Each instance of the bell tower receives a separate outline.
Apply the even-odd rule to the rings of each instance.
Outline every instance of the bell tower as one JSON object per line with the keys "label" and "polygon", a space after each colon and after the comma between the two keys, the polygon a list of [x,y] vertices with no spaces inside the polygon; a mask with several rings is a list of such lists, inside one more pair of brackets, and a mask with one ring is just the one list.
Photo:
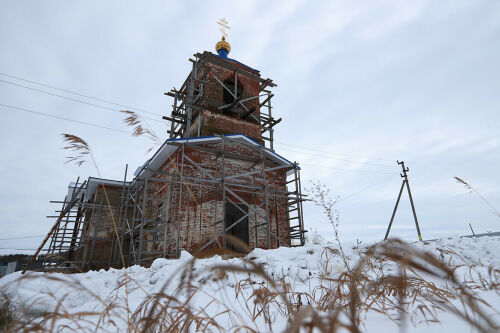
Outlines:
{"label": "bell tower", "polygon": [[162,118],[171,122],[168,133],[170,139],[194,137],[200,137],[231,134],[243,134],[273,150],[274,132],[273,127],[280,122],[282,118],[276,119],[272,116],[271,98],[274,96],[270,89],[276,86],[271,79],[262,78],[259,71],[229,57],[231,46],[227,40],[227,29],[231,29],[224,18],[217,23],[221,26],[222,37],[215,47],[217,55],[207,51],[194,54],[194,59],[189,59],[192,64],[191,72],[179,89],[174,88],[165,94],[174,98],[172,111],[170,117],[165,116]]}

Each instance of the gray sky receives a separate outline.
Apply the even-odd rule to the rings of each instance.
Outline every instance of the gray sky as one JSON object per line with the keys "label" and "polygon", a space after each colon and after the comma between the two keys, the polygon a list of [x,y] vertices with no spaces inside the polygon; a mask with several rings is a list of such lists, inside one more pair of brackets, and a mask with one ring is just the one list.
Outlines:
{"label": "gray sky", "polygon": [[[284,120],[276,128],[276,151],[289,159],[302,163],[304,185],[310,180],[319,180],[342,199],[337,204],[340,216],[341,236],[345,239],[375,240],[383,238],[401,183],[396,159],[404,160],[410,169],[409,176],[423,238],[434,238],[452,233],[467,234],[469,221],[477,233],[500,230],[500,220],[479,197],[454,181],[454,175],[465,179],[500,211],[500,177],[497,172],[500,161],[499,113],[500,101],[500,1],[293,1],[247,2],[141,1],[29,2],[5,1],[0,12],[0,72],[163,115],[170,114],[171,99],[162,94],[174,86],[179,87],[191,69],[188,58],[197,52],[212,51],[220,36],[216,21],[224,16],[232,27],[229,38],[232,48],[231,57],[261,71],[262,75],[275,80],[274,112]],[[150,142],[119,132],[73,123],[0,106],[0,171],[0,238],[45,235],[54,222],[45,218],[55,207],[48,200],[62,200],[69,182],[81,177],[97,176],[92,165],[75,166],[66,164],[60,133],[70,133],[82,137],[91,145],[103,177],[121,180],[126,162],[134,170],[146,160]],[[128,131],[118,112],[68,100],[0,81],[0,103]],[[395,219],[392,235],[417,240],[406,191]],[[318,208],[306,204],[306,227],[318,230],[329,239],[333,236],[331,227]],[[85,101],[118,110],[124,107],[91,100],[1,75],[1,80]],[[0,241],[0,247],[36,248],[40,238]],[[163,138],[167,137],[165,122],[148,120],[152,128]]]}

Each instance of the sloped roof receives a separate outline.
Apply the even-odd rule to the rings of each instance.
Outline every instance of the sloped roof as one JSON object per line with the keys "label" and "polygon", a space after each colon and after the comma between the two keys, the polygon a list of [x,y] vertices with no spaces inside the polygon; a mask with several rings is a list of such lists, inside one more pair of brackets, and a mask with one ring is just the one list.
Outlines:
{"label": "sloped roof", "polygon": [[137,169],[134,174],[137,178],[142,178],[146,173],[145,167],[155,170],[160,168],[165,162],[180,146],[172,143],[216,143],[222,141],[223,137],[232,139],[230,140],[243,143],[252,148],[258,148],[262,147],[264,155],[280,165],[288,165],[293,166],[293,163],[280,155],[266,148],[262,145],[254,140],[243,134],[227,134],[229,135],[219,136],[195,137],[189,138],[169,139],[159,148],[152,158],[145,162],[143,166],[138,168]]}
{"label": "sloped roof", "polygon": [[[90,200],[96,191],[97,187],[102,184],[108,186],[123,187],[123,181],[106,179],[93,177],[89,177],[86,185],[84,189],[82,189],[77,198],[84,196],[84,201],[86,202]],[[68,188],[68,192],[65,200],[68,201],[71,199],[77,187],[81,186],[81,182],[76,186],[75,182],[70,182]],[[125,187],[129,186],[132,182],[125,182]]]}
{"label": "sloped roof", "polygon": [[[102,178],[89,177],[85,193],[85,197],[84,200],[86,201],[90,199],[95,192],[98,186],[102,184],[105,185],[109,186],[122,187],[123,185],[123,181],[115,180],[104,179]],[[126,187],[130,185],[130,182],[125,182]]]}
{"label": "sloped roof", "polygon": [[[216,143],[222,141],[224,137],[229,138],[233,141],[242,143],[251,148],[259,149],[262,147],[263,152],[266,157],[280,165],[292,167],[294,164],[285,158],[260,144],[254,140],[243,134],[229,134],[222,136],[216,136],[198,137],[174,139],[166,140],[160,148],[156,151],[154,155],[135,171],[134,176],[138,179],[143,178],[146,174],[151,175],[151,171],[147,170],[146,167],[155,170],[159,169],[172,154],[181,147],[175,143]],[[119,187],[123,186],[123,180],[113,180],[93,177],[89,177],[86,187],[79,195],[80,198],[84,194],[84,201],[90,200],[100,184]],[[75,183],[69,183],[67,198],[70,198],[75,188]],[[125,187],[133,185],[135,179],[131,182],[125,182]],[[294,170],[288,170],[287,175],[291,174]]]}
{"label": "sloped roof", "polygon": [[251,67],[236,60],[231,58],[225,57],[223,57],[217,54],[210,53],[210,54],[223,60],[224,61],[232,62],[242,66],[249,70],[250,70],[260,75],[260,71]]}

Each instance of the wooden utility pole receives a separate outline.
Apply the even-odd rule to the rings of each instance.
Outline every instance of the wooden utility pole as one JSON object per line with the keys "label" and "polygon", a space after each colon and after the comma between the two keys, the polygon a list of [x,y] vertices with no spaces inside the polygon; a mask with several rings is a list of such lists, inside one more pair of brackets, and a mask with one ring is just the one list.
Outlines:
{"label": "wooden utility pole", "polygon": [[387,240],[394,219],[401,197],[405,184],[408,191],[410,201],[413,214],[417,232],[418,234],[419,241],[422,241],[422,238],[419,226],[415,208],[407,176],[407,173],[410,169],[404,165],[404,161],[397,161],[398,164],[402,166],[403,173],[399,175],[403,178],[403,181],[401,187],[391,218],[384,240]]}

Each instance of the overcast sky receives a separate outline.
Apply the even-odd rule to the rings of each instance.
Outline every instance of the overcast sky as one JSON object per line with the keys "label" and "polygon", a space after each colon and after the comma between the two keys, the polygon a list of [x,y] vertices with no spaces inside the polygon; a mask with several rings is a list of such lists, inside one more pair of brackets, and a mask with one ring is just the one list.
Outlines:
{"label": "overcast sky", "polygon": [[[410,169],[409,178],[423,237],[429,239],[455,233],[468,235],[470,222],[476,233],[500,230],[500,220],[480,197],[455,182],[454,175],[464,179],[500,211],[500,135],[500,1],[288,1],[176,1],[93,1],[77,2],[48,1],[38,2],[4,1],[0,11],[0,104],[128,131],[119,112],[123,107],[70,94],[4,75],[10,75],[147,111],[148,123],[162,138],[167,139],[166,124],[159,119],[170,112],[171,99],[162,93],[180,85],[190,70],[188,58],[197,52],[212,51],[220,36],[216,21],[224,16],[231,26],[229,41],[232,46],[231,57],[261,71],[262,76],[271,78],[279,85],[274,89],[273,112],[284,120],[275,128],[276,152],[301,164],[303,181],[318,180],[330,188],[332,195],[340,197],[338,207],[342,239],[378,240],[383,238],[401,183],[397,160],[404,160]],[[97,176],[92,165],[77,166],[66,164],[61,133],[77,134],[90,144],[103,177],[122,180],[126,163],[133,171],[150,156],[144,153],[151,145],[145,138],[133,138],[128,134],[34,114],[0,105],[0,238],[35,236],[39,238],[0,241],[0,248],[36,248],[53,223],[44,217],[58,207],[48,200],[63,200],[67,184],[79,177]],[[391,234],[410,240],[417,240],[408,197],[405,191]],[[318,209],[307,203],[305,215],[306,228],[319,230],[327,239],[333,237],[332,227]],[[106,108],[80,103],[26,88],[19,85],[88,102]]]}

